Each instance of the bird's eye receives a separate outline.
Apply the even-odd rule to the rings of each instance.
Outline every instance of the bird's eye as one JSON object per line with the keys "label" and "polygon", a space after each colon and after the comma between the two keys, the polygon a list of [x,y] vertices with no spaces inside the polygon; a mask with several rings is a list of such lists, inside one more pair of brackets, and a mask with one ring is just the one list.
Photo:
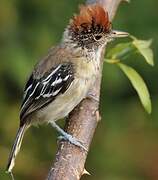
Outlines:
{"label": "bird's eye", "polygon": [[97,35],[93,37],[95,38],[94,39],[97,41],[101,39],[102,37],[102,35]]}

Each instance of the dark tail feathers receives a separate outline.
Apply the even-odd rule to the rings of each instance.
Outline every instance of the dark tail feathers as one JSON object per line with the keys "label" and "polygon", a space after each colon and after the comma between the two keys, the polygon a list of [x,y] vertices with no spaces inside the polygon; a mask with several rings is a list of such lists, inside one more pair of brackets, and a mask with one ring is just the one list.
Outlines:
{"label": "dark tail feathers", "polygon": [[6,172],[11,173],[14,166],[16,157],[20,149],[23,137],[26,130],[28,126],[27,125],[27,124],[22,125],[24,126],[19,127],[18,132],[17,132],[15,140],[10,153],[7,166],[6,171]]}

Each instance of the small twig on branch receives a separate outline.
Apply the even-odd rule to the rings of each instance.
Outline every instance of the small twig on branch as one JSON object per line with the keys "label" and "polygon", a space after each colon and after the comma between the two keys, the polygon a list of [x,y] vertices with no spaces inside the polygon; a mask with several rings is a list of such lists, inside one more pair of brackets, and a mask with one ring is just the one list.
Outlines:
{"label": "small twig on branch", "polygon": [[[68,142],[63,142],[63,141],[59,143],[59,145],[58,150],[56,154],[55,160],[49,173],[47,179],[50,180],[78,180],[80,179],[82,175],[87,173],[84,167],[87,155],[87,153],[81,149],[72,145]],[[99,106],[98,102],[95,101],[91,99],[85,99],[70,113],[69,118],[70,119],[66,122],[65,129],[68,133],[75,137],[82,142],[86,145],[84,146],[89,148],[91,141],[98,123],[99,119],[100,119],[98,110]],[[101,4],[109,12],[109,16],[110,20],[112,20],[116,12],[117,8],[119,4],[122,0],[87,0],[87,4],[97,3]],[[100,89],[102,73],[103,61],[105,49],[102,53],[102,58],[100,62],[101,70],[99,74],[98,75],[95,85],[91,91],[91,92],[95,97],[99,99],[100,95]]]}

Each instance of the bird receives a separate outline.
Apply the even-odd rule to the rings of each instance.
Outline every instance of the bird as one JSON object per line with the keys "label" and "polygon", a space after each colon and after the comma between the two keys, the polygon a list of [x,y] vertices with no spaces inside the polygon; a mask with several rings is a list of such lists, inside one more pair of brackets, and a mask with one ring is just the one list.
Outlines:
{"label": "bird", "polygon": [[80,5],[79,13],[71,18],[64,32],[60,43],[54,47],[50,48],[49,53],[36,64],[25,86],[20,112],[20,119],[19,128],[16,135],[15,140],[10,153],[6,170],[9,173],[11,173],[15,163],[15,159],[20,149],[24,134],[30,126],[39,124],[50,123],[62,136],[62,138],[79,147],[86,150],[85,145],[81,142],[58,126],[56,122],[58,120],[67,117],[70,112],[85,98],[90,96],[89,91],[94,84],[97,75],[100,69],[100,57],[103,49],[107,43],[118,37],[127,37],[129,33],[113,30],[107,11],[100,4],[93,4],[91,5]]}

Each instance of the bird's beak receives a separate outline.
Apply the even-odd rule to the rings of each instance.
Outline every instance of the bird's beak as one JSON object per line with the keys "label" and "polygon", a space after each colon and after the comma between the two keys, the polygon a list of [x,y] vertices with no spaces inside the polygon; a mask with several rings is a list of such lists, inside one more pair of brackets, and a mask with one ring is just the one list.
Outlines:
{"label": "bird's beak", "polygon": [[112,31],[111,36],[114,38],[125,37],[129,36],[129,33],[121,31],[113,30]]}

